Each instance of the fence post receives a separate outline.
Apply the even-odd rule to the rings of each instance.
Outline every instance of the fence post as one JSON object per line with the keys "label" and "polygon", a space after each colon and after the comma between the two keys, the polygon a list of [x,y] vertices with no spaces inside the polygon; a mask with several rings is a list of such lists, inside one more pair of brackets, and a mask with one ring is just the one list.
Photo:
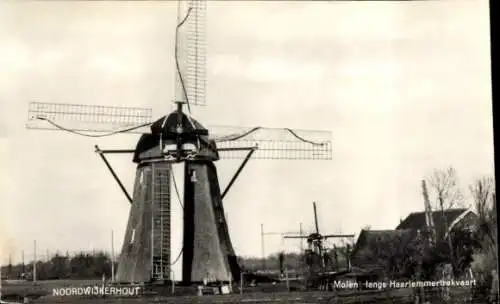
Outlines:
{"label": "fence post", "polygon": [[171,274],[172,288],[172,295],[174,295],[175,289],[175,276],[173,271],[172,269],[170,270]]}
{"label": "fence post", "polygon": [[240,271],[240,294],[242,297],[243,293],[243,272],[244,274],[243,270],[241,273]]}
{"label": "fence post", "polygon": [[289,282],[288,271],[289,270],[285,269],[285,277],[287,289],[288,292],[290,292],[290,287]]}

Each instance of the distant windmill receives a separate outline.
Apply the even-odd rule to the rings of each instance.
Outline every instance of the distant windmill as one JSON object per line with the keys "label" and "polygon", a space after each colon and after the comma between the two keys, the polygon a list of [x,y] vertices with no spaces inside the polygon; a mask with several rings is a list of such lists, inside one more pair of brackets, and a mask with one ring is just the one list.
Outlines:
{"label": "distant windmill", "polygon": [[[184,162],[184,196],[183,200],[184,222],[183,246],[174,263],[183,257],[183,281],[187,283],[203,281],[207,274],[219,281],[232,281],[240,279],[240,271],[230,239],[222,202],[251,156],[261,159],[296,159],[331,160],[331,131],[304,131],[283,128],[203,126],[190,115],[192,106],[205,106],[205,44],[204,40],[206,0],[178,1],[178,21],[174,48],[176,71],[175,109],[169,115],[164,113],[153,122],[151,109],[34,102],[30,104],[27,128],[65,131],[89,137],[99,137],[127,133],[142,134],[135,149],[117,150],[101,150],[96,145],[96,151],[100,156],[130,203],[131,210],[115,278],[117,282],[169,281],[171,272],[170,219],[170,204],[172,195],[179,196],[176,181],[172,171],[172,164]],[[105,154],[129,153],[134,155],[133,160],[137,167],[134,194],[130,195],[107,160]],[[243,158],[244,160],[225,189],[221,191],[214,162],[222,158]],[[170,190],[172,183],[176,191],[172,194]]]}
{"label": "distant windmill", "polygon": [[[307,236],[286,236],[283,238],[294,239],[303,239],[303,238],[307,239],[308,247],[306,250],[306,257],[309,257],[309,266],[314,268],[318,268],[319,271],[326,272],[329,259],[328,255],[325,251],[323,243],[326,240],[330,238],[353,238],[355,234],[337,234],[321,235],[319,231],[319,225],[318,221],[316,203],[313,201],[314,219],[315,227],[315,231]],[[334,254],[337,254],[336,248],[334,248]],[[317,261],[319,258],[319,265],[315,260]],[[339,265],[334,265],[337,267]]]}

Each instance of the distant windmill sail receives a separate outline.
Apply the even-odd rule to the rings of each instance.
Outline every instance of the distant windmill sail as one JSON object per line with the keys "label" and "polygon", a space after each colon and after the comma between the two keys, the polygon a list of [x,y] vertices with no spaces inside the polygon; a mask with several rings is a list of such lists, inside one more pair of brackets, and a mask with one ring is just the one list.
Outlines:
{"label": "distant windmill sail", "polygon": [[316,203],[314,201],[313,203],[314,215],[314,219],[315,223],[316,233],[319,234],[319,227],[317,215]]}
{"label": "distant windmill sail", "polygon": [[[307,236],[302,236],[302,232],[299,236],[288,235],[283,237],[286,239],[301,239],[305,238],[308,240],[308,244],[309,248],[305,253],[308,258],[306,263],[316,271],[327,271],[327,267],[331,261],[327,250],[324,249],[323,242],[332,238],[352,238],[355,236],[352,234],[332,234],[324,235],[320,234],[319,229],[319,224],[318,219],[316,202],[313,202],[314,221],[314,225],[315,231]],[[334,257],[334,269],[338,269],[338,261],[337,257]],[[333,253],[337,255],[337,250],[334,243]],[[349,269],[349,264],[347,264],[347,269]]]}

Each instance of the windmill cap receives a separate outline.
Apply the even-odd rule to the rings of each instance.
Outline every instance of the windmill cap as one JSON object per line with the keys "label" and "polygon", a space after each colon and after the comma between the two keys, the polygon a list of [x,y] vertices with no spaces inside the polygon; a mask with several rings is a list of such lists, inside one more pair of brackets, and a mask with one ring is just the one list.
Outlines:
{"label": "windmill cap", "polygon": [[[177,112],[172,112],[172,113],[157,120],[151,126],[151,130],[152,134],[162,134],[166,138],[175,138],[181,134],[185,136],[191,136],[195,137],[200,136],[208,136],[209,134],[208,130],[202,126],[199,122],[192,118],[188,118],[186,114]],[[180,122],[181,120],[181,133],[178,132],[179,115],[181,115]]]}

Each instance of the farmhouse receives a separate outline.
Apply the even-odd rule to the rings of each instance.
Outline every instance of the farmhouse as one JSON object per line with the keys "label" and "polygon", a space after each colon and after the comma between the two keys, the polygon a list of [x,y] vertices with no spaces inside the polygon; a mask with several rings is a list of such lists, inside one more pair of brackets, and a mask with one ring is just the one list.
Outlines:
{"label": "farmhouse", "polygon": [[[397,226],[395,230],[361,230],[360,234],[351,254],[351,264],[359,269],[358,277],[363,276],[376,277],[385,271],[386,261],[394,256],[401,255],[411,242],[415,240],[419,232],[426,230],[426,219],[425,212],[415,212],[410,214]],[[441,238],[447,235],[449,231],[457,229],[472,229],[477,221],[478,217],[472,210],[463,208],[461,209],[450,209],[443,211],[433,211],[432,215],[437,237]]]}
{"label": "farmhouse", "polygon": [[[472,229],[479,217],[470,209],[460,208],[448,209],[443,211],[435,211],[431,213],[432,215],[437,237],[442,237],[447,235],[449,231],[460,228]],[[426,229],[426,219],[425,212],[415,212],[410,214],[403,220],[400,223],[396,228],[398,230],[403,229],[422,230]],[[446,230],[446,225],[449,228]]]}

